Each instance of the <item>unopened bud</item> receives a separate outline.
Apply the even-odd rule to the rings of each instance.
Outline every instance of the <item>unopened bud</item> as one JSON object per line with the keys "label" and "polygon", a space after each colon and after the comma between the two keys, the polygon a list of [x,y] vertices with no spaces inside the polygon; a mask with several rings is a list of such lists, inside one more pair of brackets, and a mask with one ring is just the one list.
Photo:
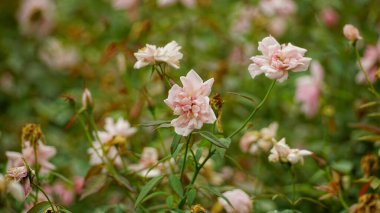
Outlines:
{"label": "unopened bud", "polygon": [[344,35],[349,41],[354,42],[357,40],[362,39],[362,37],[361,37],[358,29],[354,26],[350,24],[346,24],[343,29],[343,33]]}
{"label": "unopened bud", "polygon": [[85,88],[82,95],[82,107],[85,109],[92,108],[94,104],[93,101],[91,93],[88,89],[89,88]]}

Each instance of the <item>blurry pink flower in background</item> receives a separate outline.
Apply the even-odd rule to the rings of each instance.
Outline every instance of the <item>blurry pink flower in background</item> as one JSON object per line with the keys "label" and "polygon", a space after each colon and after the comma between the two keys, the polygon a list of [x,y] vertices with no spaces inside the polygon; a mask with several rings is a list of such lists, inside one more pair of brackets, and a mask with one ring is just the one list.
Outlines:
{"label": "blurry pink flower in background", "polygon": [[339,19],[339,15],[335,9],[331,8],[324,8],[320,13],[320,17],[325,25],[329,27],[333,27],[334,26],[338,23]]}
{"label": "blurry pink flower in background", "polygon": [[[361,60],[362,65],[364,70],[366,71],[371,82],[374,82],[376,79],[376,73],[380,68],[379,64],[380,60],[380,39],[379,39],[376,46],[372,45],[368,45],[365,50],[363,58]],[[362,71],[360,69],[358,73],[356,76],[356,82],[360,84],[367,84],[367,81]]]}
{"label": "blurry pink flower in background", "polygon": [[295,72],[299,72],[307,70],[311,60],[312,59],[304,56],[307,50],[293,45],[289,43],[280,45],[273,37],[270,36],[263,39],[259,44],[258,50],[262,52],[263,55],[254,56],[250,59],[254,62],[249,65],[248,69],[252,79],[264,72],[265,76],[271,79],[276,79],[282,82],[288,78],[288,72],[291,71]]}
{"label": "blurry pink flower in background", "polygon": [[7,193],[11,194],[15,199],[21,202],[22,202],[25,200],[25,196],[23,188],[20,183],[16,182],[17,181],[10,180],[2,175],[1,173],[0,176],[0,190],[3,196],[4,195]]}
{"label": "blurry pink flower in background", "polygon": [[73,203],[75,195],[73,191],[72,190],[67,188],[62,182],[57,182],[51,187],[53,187],[52,189],[53,193],[57,196],[62,203],[62,204],[66,205],[70,205]]}
{"label": "blurry pink flower in background", "polygon": [[48,39],[44,45],[39,51],[39,57],[49,68],[54,69],[60,70],[64,69],[68,69],[73,67],[77,64],[79,60],[79,56],[77,52],[74,48],[70,48],[64,47],[60,41],[52,38],[53,39]]}
{"label": "blurry pink flower in background", "polygon": [[250,213],[252,210],[252,202],[248,194],[247,194],[243,191],[240,189],[233,189],[235,190],[228,191],[223,193],[224,197],[231,203],[231,205],[225,200],[219,196],[218,201],[223,207],[227,213],[233,213],[237,212],[242,213]]}
{"label": "blurry pink flower in background", "polygon": [[23,0],[17,14],[17,17],[19,24],[20,29],[22,34],[35,37],[40,38],[47,36],[52,30],[54,26],[54,20],[55,8],[54,1],[50,0]]}
{"label": "blurry pink flower in background", "polygon": [[137,61],[134,65],[134,69],[139,69],[148,65],[152,65],[156,63],[156,61],[159,62],[163,62],[168,64],[174,68],[177,69],[179,68],[179,60],[182,59],[183,55],[179,50],[181,49],[181,45],[180,47],[177,42],[173,41],[163,46],[165,47],[158,47],[158,48],[154,45],[147,44],[144,48],[138,50],[138,52],[134,53],[135,58],[136,56]]}
{"label": "blurry pink flower in background", "polygon": [[140,162],[137,164],[128,165],[130,170],[140,173],[138,174],[144,177],[155,177],[161,174],[161,172],[157,164],[155,168],[149,168],[155,166],[158,162],[158,153],[156,149],[152,147],[145,147],[141,155]]}
{"label": "blurry pink flower in background", "polygon": [[276,162],[287,163],[296,164],[300,162],[302,165],[304,161],[303,156],[307,156],[312,154],[313,153],[307,150],[291,149],[286,143],[285,138],[282,138],[281,140],[274,144],[273,148],[271,149],[270,154],[268,158],[270,162]]}
{"label": "blurry pink flower in background", "polygon": [[354,26],[350,24],[346,24],[343,29],[343,33],[344,35],[349,41],[354,42],[354,41],[362,39],[362,36],[361,38],[360,33],[358,29]]}
{"label": "blurry pink flower in background", "polygon": [[[23,157],[28,164],[32,169],[35,163],[35,155],[33,146],[31,145],[29,141],[26,141],[22,150],[22,153],[7,151],[6,154],[8,161],[7,168],[9,169],[14,167],[23,166],[24,166],[24,162],[22,161]],[[48,160],[54,156],[55,156],[56,152],[56,151],[55,147],[46,145],[40,141],[39,141],[37,146],[37,157],[38,163],[40,166],[40,172],[42,173],[46,173],[50,171],[51,170],[55,169],[55,166],[51,163]]]}
{"label": "blurry pink flower in background", "polygon": [[231,31],[232,34],[241,33],[245,33],[251,29],[252,22],[256,16],[257,18],[258,14],[259,16],[257,8],[250,6],[246,6],[244,7],[239,9],[238,11],[238,15],[237,19],[233,22],[232,26]]}
{"label": "blurry pink flower in background", "polygon": [[295,3],[291,0],[261,0],[259,4],[259,6],[262,12],[267,16],[275,16],[273,15],[287,16],[295,13],[297,9],[297,7]]}
{"label": "blurry pink flower in background", "polygon": [[287,20],[282,17],[275,17],[271,19],[268,26],[268,31],[272,34],[270,35],[277,36],[281,36],[286,32],[287,26]]}
{"label": "blurry pink flower in background", "polygon": [[140,0],[112,0],[112,5],[114,9],[119,10],[127,10],[131,9],[137,5],[139,1]]}
{"label": "blurry pink flower in background", "polygon": [[75,193],[80,194],[81,194],[82,190],[83,190],[84,184],[85,182],[84,177],[79,176],[75,176],[74,179],[74,189]]}
{"label": "blurry pink flower in background", "polygon": [[192,8],[196,6],[197,0],[158,0],[157,3],[159,7],[166,7],[171,6],[178,2],[182,3],[185,7],[190,8]]}
{"label": "blurry pink flower in background", "polygon": [[244,152],[249,153],[254,155],[262,151],[266,152],[271,148],[273,139],[276,135],[278,127],[278,125],[276,122],[272,123],[268,126],[269,127],[263,128],[259,131],[250,131],[246,132],[240,140],[240,149]]}
{"label": "blurry pink flower in background", "polygon": [[180,116],[170,122],[175,129],[175,132],[180,135],[184,136],[188,136],[194,129],[200,129],[203,125],[203,123],[208,123],[210,124],[216,122],[216,117],[209,103],[209,97],[214,80],[213,78],[208,80],[205,83],[194,70],[190,70],[185,77],[183,75],[180,79],[183,85],[182,89],[177,84],[173,85],[169,92],[168,98],[164,102],[173,110],[174,114]]}
{"label": "blurry pink flower in background", "polygon": [[297,79],[297,85],[295,99],[297,102],[302,104],[301,108],[307,117],[312,117],[316,115],[318,111],[319,103],[319,98],[322,85],[323,81],[324,72],[323,68],[319,62],[313,61],[310,68],[311,72],[311,75],[301,77]]}
{"label": "blurry pink flower in background", "polygon": [[27,166],[22,166],[18,167],[13,167],[8,169],[7,172],[6,176],[12,180],[20,184],[22,187],[24,194],[25,197],[28,196],[28,195],[32,190],[29,178],[28,177],[28,171],[26,167]]}

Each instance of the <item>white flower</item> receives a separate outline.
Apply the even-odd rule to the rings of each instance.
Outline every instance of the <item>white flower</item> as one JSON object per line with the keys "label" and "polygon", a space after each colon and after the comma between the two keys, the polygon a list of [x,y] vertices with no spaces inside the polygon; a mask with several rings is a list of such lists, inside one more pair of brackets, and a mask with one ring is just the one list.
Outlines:
{"label": "white flower", "polygon": [[[140,160],[138,164],[133,164],[129,166],[130,170],[138,172],[139,175],[143,177],[155,177],[161,174],[161,172],[157,165],[155,165],[158,161],[158,153],[156,149],[152,147],[145,147],[142,152]],[[150,168],[154,166],[157,166],[154,168]]]}
{"label": "white flower", "polygon": [[163,62],[168,64],[174,68],[177,69],[179,68],[179,60],[182,59],[183,55],[179,50],[182,48],[176,43],[178,42],[173,41],[163,46],[165,47],[158,47],[158,48],[154,45],[147,44],[144,48],[138,50],[138,52],[134,53],[135,57],[136,57],[137,61],[134,66],[135,69],[139,69],[145,66],[154,64],[157,62]]}
{"label": "white flower", "polygon": [[223,193],[224,197],[230,202],[230,205],[227,201],[220,197],[218,199],[219,203],[223,206],[227,213],[250,213],[252,210],[252,202],[250,198],[245,192],[240,189],[233,189],[235,190],[228,191]]}
{"label": "white flower", "polygon": [[295,164],[299,162],[303,165],[304,159],[303,161],[303,156],[307,156],[312,154],[313,153],[307,150],[291,149],[286,143],[284,138],[283,137],[280,141],[275,144],[274,145],[270,152],[271,153],[268,158],[270,162],[278,162]]}
{"label": "white flower", "polygon": [[122,118],[119,118],[116,123],[112,118],[109,117],[105,119],[105,125],[104,129],[105,129],[107,133],[113,136],[118,136],[129,137],[133,135],[137,130],[136,128],[131,127],[130,123]]}
{"label": "white flower", "polygon": [[73,67],[77,64],[79,60],[79,56],[77,52],[74,48],[70,47],[64,47],[60,41],[56,39],[48,39],[44,45],[39,51],[39,57],[49,68],[57,70],[68,69]]}

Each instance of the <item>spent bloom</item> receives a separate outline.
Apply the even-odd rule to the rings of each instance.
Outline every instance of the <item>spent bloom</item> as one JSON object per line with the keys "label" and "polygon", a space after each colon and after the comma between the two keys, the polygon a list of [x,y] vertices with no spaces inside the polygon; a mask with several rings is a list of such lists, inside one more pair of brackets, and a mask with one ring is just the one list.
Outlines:
{"label": "spent bloom", "polygon": [[354,26],[350,24],[346,24],[343,28],[343,33],[344,35],[349,41],[354,42],[354,41],[362,39],[362,36],[361,38],[360,33],[358,29]]}
{"label": "spent bloom", "polygon": [[278,125],[276,122],[272,123],[268,126],[269,127],[263,128],[259,131],[250,131],[246,132],[240,140],[240,149],[244,152],[246,152],[254,155],[262,151],[266,152],[271,148],[273,139],[276,135],[278,127]]}
{"label": "spent bloom", "polygon": [[[23,158],[32,168],[34,164],[35,166],[35,155],[33,145],[31,145],[29,141],[25,141],[24,146],[21,153],[11,151],[7,151],[6,154],[8,161],[7,168],[10,169],[10,168],[24,166]],[[50,171],[51,170],[55,169],[55,167],[51,162],[50,164],[49,159],[56,155],[56,149],[55,147],[46,145],[40,141],[38,141],[38,143],[36,147],[37,157],[38,164],[40,165],[40,172],[42,173],[46,173]]]}
{"label": "spent bloom", "polygon": [[298,72],[307,70],[312,59],[304,56],[307,50],[293,45],[289,43],[280,45],[273,37],[270,36],[265,38],[259,43],[258,50],[262,52],[263,55],[253,56],[251,59],[253,63],[249,65],[248,69],[251,76],[253,78],[263,73],[270,79],[276,79],[282,82],[288,78],[288,71]]}
{"label": "spent bloom", "polygon": [[27,196],[32,190],[29,178],[28,177],[28,171],[26,167],[27,166],[19,166],[21,167],[17,167],[9,168],[7,171],[6,177],[20,184],[21,185],[25,196]]}
{"label": "spent bloom", "polygon": [[242,213],[248,213],[252,212],[252,202],[250,198],[245,192],[240,189],[233,189],[235,190],[228,191],[223,193],[224,197],[230,202],[230,205],[227,201],[220,197],[219,196],[218,201],[223,207],[227,213],[233,213],[237,212]]}
{"label": "spent bloom", "polygon": [[56,70],[69,69],[73,67],[77,64],[79,60],[79,56],[75,48],[69,47],[64,47],[62,43],[59,40],[51,38],[53,39],[48,39],[44,45],[39,51],[39,58],[50,68]]}
{"label": "spent bloom", "polygon": [[304,161],[303,156],[307,156],[312,154],[313,153],[307,150],[291,149],[286,143],[285,138],[282,138],[279,142],[275,143],[273,147],[270,151],[270,154],[268,158],[270,162],[277,162],[286,163],[297,164],[299,161],[302,165]]}
{"label": "spent bloom", "polygon": [[22,34],[39,38],[45,37],[47,35],[51,32],[54,26],[54,20],[55,6],[51,0],[23,0],[17,14],[17,17],[19,24],[20,29]]}
{"label": "spent bloom", "polygon": [[168,98],[164,102],[173,110],[174,114],[179,116],[179,117],[171,121],[171,125],[175,128],[175,132],[180,135],[184,136],[188,136],[194,129],[200,129],[203,125],[204,122],[210,124],[216,122],[216,117],[210,105],[210,101],[208,96],[210,95],[214,79],[212,78],[204,82],[198,74],[194,70],[190,70],[186,76],[182,76],[180,79],[182,83],[183,87],[178,86],[177,84],[173,85],[169,92]]}
{"label": "spent bloom", "polygon": [[152,65],[156,63],[157,62],[163,62],[168,64],[174,68],[179,70],[179,60],[182,59],[183,55],[179,50],[181,49],[181,45],[180,47],[177,42],[173,41],[163,46],[165,47],[157,47],[154,45],[147,44],[144,48],[138,50],[138,52],[134,53],[135,58],[136,56],[137,61],[134,65],[134,69],[139,69],[148,65]]}
{"label": "spent bloom", "polygon": [[311,117],[315,116],[318,111],[320,91],[321,91],[322,83],[324,72],[323,68],[319,62],[313,61],[311,64],[311,75],[298,78],[296,83],[297,85],[295,98],[297,102],[302,103],[301,109],[307,117]]}
{"label": "spent bloom", "polygon": [[[363,68],[367,73],[369,78],[372,83],[376,80],[376,74],[377,72],[380,68],[379,64],[380,62],[380,39],[379,39],[376,45],[368,45],[365,50],[364,55],[361,59],[362,64]],[[356,76],[356,82],[360,84],[366,84],[368,83],[365,78],[363,72],[359,70],[358,74]]]}
{"label": "spent bloom", "polygon": [[10,193],[15,199],[21,202],[24,201],[25,197],[22,186],[17,182],[12,180],[8,180],[10,179],[5,177],[1,174],[0,175],[0,194]]}

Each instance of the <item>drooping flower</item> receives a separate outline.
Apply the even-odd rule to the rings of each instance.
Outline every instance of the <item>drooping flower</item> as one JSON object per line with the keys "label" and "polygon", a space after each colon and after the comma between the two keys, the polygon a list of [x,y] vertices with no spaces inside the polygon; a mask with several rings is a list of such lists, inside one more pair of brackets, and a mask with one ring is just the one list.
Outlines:
{"label": "drooping flower", "polygon": [[254,56],[250,59],[254,62],[249,65],[248,69],[251,76],[253,78],[263,73],[270,79],[278,79],[281,83],[288,78],[288,72],[291,71],[295,72],[299,72],[307,70],[312,59],[304,56],[307,50],[299,47],[294,46],[291,44],[284,44],[280,45],[273,37],[270,36],[263,39],[259,44],[258,50],[262,52],[263,55]]}
{"label": "drooping flower", "polygon": [[134,66],[135,69],[139,69],[148,65],[152,65],[156,63],[157,62],[163,62],[168,64],[174,68],[177,69],[179,68],[179,60],[182,59],[183,55],[179,50],[181,49],[181,45],[180,47],[177,42],[173,41],[163,46],[165,47],[158,47],[158,48],[154,45],[147,44],[144,48],[138,50],[138,52],[134,53],[135,58],[136,56],[137,61]]}
{"label": "drooping flower", "polygon": [[0,193],[3,194],[8,193],[12,195],[15,199],[21,202],[24,201],[25,197],[24,192],[22,186],[18,182],[11,180],[10,180],[2,175],[1,173],[0,175]]}
{"label": "drooping flower", "polygon": [[279,142],[275,143],[273,147],[270,151],[270,154],[268,158],[270,162],[277,162],[286,163],[297,164],[299,161],[302,165],[304,161],[303,156],[307,156],[312,154],[313,153],[307,150],[291,149],[286,143],[285,138],[282,138]]}
{"label": "drooping flower", "polygon": [[[24,158],[28,165],[32,167],[32,169],[35,164],[35,154],[33,146],[31,145],[29,141],[25,141],[24,146],[21,153],[9,151],[5,152],[8,159],[7,169],[8,167],[8,169],[16,167],[24,166],[24,163],[22,159]],[[43,174],[48,172],[51,170],[55,169],[55,167],[51,162],[50,164],[49,159],[56,155],[56,151],[55,147],[46,145],[40,141],[39,141],[37,147],[36,145],[37,151],[36,149],[38,163],[40,166],[40,172]]]}
{"label": "drooping flower", "polygon": [[360,33],[358,29],[354,26],[350,24],[346,24],[343,29],[343,33],[344,35],[349,41],[354,42],[354,41],[362,39],[362,36],[361,38]]}
{"label": "drooping flower", "polygon": [[171,125],[175,128],[175,132],[180,135],[184,136],[188,136],[194,129],[200,129],[203,125],[204,122],[210,124],[216,122],[216,117],[210,105],[209,96],[214,79],[212,78],[204,82],[198,74],[194,70],[190,70],[185,77],[183,75],[180,79],[183,85],[182,88],[176,84],[170,88],[168,98],[164,102],[173,110],[174,114],[179,116],[179,117],[171,121]]}
{"label": "drooping flower", "polygon": [[276,134],[278,128],[278,124],[276,122],[272,123],[268,126],[269,127],[263,128],[259,131],[249,131],[244,134],[240,141],[240,149],[244,152],[246,152],[254,155],[262,151],[266,152],[270,149],[272,145],[272,141]]}
{"label": "drooping flower", "polygon": [[296,84],[297,84],[295,100],[300,103],[302,103],[302,110],[308,118],[315,116],[318,111],[319,103],[319,98],[321,89],[324,72],[323,68],[319,62],[313,61],[311,64],[311,76],[305,76],[298,78]]}
{"label": "drooping flower", "polygon": [[79,56],[77,51],[74,48],[70,47],[64,47],[60,41],[52,38],[53,39],[48,39],[44,45],[39,51],[39,57],[48,67],[52,69],[57,70],[69,69],[73,67],[77,64],[79,60]]}
{"label": "drooping flower", "polygon": [[[380,62],[380,39],[379,39],[376,45],[368,45],[365,50],[364,55],[361,59],[361,61],[363,68],[367,73],[370,81],[372,83],[376,81],[376,74],[377,72],[380,68],[379,64]],[[360,69],[358,73],[356,76],[356,82],[359,84],[366,84],[368,83],[362,71]]]}
{"label": "drooping flower", "polygon": [[20,184],[21,185],[25,196],[29,196],[28,195],[32,190],[29,178],[28,177],[28,171],[26,167],[27,166],[19,166],[21,167],[17,167],[9,168],[7,171],[6,177]]}
{"label": "drooping flower", "polygon": [[22,34],[35,37],[40,38],[47,36],[52,30],[54,26],[54,22],[55,6],[51,0],[23,0],[21,6],[18,11],[17,16],[18,21],[20,29]]}
{"label": "drooping flower", "polygon": [[233,213],[237,212],[242,213],[250,213],[252,210],[252,202],[249,196],[245,192],[240,189],[233,189],[235,190],[228,191],[223,193],[224,197],[230,202],[230,205],[227,201],[220,197],[219,196],[218,201],[223,207],[227,213]]}

